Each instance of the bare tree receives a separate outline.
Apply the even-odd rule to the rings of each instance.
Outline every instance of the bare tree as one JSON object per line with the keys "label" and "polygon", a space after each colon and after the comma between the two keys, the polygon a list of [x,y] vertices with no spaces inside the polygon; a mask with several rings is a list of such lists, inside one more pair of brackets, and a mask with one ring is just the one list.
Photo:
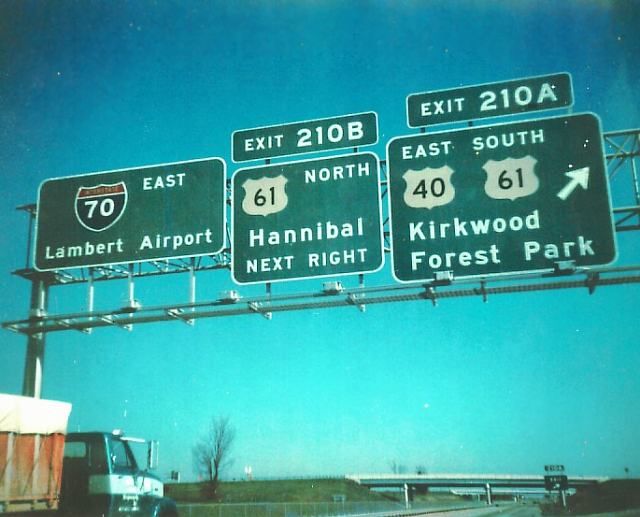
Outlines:
{"label": "bare tree", "polygon": [[229,456],[235,437],[235,430],[231,425],[228,417],[213,417],[211,421],[210,426],[206,434],[202,436],[193,448],[194,465],[197,472],[207,478],[208,482],[208,492],[211,497],[216,497],[217,490],[220,476],[223,470],[231,464],[232,460]]}

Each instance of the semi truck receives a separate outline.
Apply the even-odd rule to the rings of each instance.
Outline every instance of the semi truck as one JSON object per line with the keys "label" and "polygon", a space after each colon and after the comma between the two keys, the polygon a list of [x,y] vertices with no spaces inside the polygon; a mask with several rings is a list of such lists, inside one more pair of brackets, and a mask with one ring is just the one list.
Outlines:
{"label": "semi truck", "polygon": [[[162,480],[151,472],[157,465],[157,443],[127,436],[121,431],[67,433],[67,424],[72,405],[63,402],[0,394],[0,514],[25,514],[37,516],[81,516],[178,517],[175,501],[165,497]],[[142,468],[134,452],[135,448],[144,450],[146,465]]]}

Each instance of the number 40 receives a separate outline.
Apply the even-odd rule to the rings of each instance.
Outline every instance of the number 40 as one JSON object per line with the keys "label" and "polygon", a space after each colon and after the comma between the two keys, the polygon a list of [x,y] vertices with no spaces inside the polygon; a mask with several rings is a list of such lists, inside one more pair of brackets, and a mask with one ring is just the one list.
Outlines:
{"label": "number 40", "polygon": [[424,179],[420,180],[416,187],[412,192],[412,194],[422,197],[423,200],[430,195],[436,197],[441,197],[445,194],[446,186],[444,180],[441,178],[435,178],[430,181],[429,185],[427,185],[427,181]]}

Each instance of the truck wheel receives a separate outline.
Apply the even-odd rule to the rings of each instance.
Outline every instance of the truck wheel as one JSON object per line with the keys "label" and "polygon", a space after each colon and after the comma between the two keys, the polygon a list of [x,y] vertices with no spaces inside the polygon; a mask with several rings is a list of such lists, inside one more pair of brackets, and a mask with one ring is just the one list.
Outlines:
{"label": "truck wheel", "polygon": [[153,517],[179,517],[177,509],[174,502],[170,500],[170,503],[160,504],[156,507],[153,513]]}

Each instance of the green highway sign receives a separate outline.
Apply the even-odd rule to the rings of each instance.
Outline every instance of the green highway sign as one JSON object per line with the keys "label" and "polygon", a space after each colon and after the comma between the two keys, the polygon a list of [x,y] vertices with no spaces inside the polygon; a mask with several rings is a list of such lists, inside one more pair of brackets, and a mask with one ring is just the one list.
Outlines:
{"label": "green highway sign", "polygon": [[545,475],[544,478],[545,489],[548,491],[561,490],[567,490],[569,487],[568,476],[564,475]]}
{"label": "green highway sign", "polygon": [[377,115],[374,111],[356,114],[250,129],[235,131],[232,136],[232,161],[239,162],[330,150],[359,147],[377,143],[378,139]]}
{"label": "green highway sign", "polygon": [[383,240],[378,157],[371,153],[355,153],[342,156],[241,169],[232,176],[232,277],[237,283],[244,284],[372,272],[383,266]]}
{"label": "green highway sign", "polygon": [[394,138],[387,145],[393,275],[401,282],[428,280],[451,273],[455,278],[482,277],[506,273],[550,271],[570,265],[591,266],[608,264],[616,259],[616,246],[599,118],[592,114],[574,115]]}
{"label": "green highway sign", "polygon": [[442,90],[412,94],[407,97],[407,114],[409,127],[423,127],[428,125],[471,120],[490,117],[567,107],[573,104],[571,77],[568,73],[555,74]]}
{"label": "green highway sign", "polygon": [[225,245],[225,162],[219,157],[45,180],[39,188],[34,265],[39,271],[212,254],[219,252]]}

